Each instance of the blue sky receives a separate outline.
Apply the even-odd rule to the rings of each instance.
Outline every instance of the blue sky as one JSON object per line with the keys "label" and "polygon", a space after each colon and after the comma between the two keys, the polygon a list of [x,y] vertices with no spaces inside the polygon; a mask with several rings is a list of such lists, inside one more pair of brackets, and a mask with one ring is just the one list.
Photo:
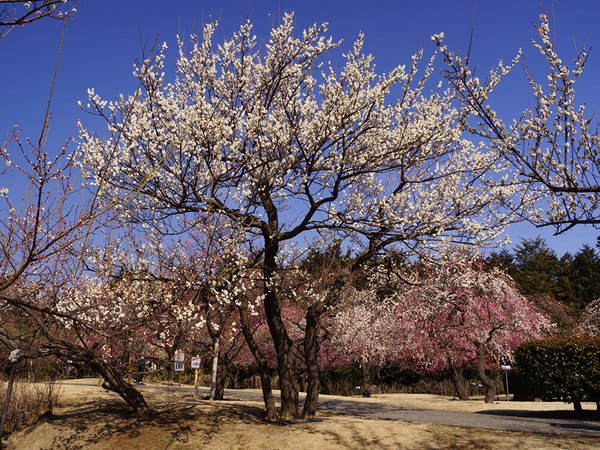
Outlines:
{"label": "blue sky", "polygon": [[[408,63],[410,56],[418,46],[424,45],[426,52],[431,50],[430,35],[444,31],[449,47],[467,49],[470,37],[473,8],[473,0],[369,1],[329,1],[243,0],[237,1],[169,0],[87,0],[79,4],[73,21],[67,24],[56,86],[51,108],[53,114],[47,150],[50,154],[71,136],[76,136],[76,122],[79,117],[90,127],[94,122],[77,107],[77,100],[86,101],[86,90],[91,87],[104,98],[110,99],[122,92],[128,93],[137,87],[131,73],[134,58],[141,55],[142,43],[152,44],[157,37],[168,44],[167,58],[172,65],[175,58],[177,33],[186,36],[201,29],[203,23],[216,19],[220,21],[218,37],[229,36],[247,16],[254,22],[257,35],[266,37],[270,25],[283,11],[295,11],[297,26],[303,28],[315,22],[328,21],[331,35],[349,45],[362,30],[365,34],[365,49],[373,52],[379,71],[385,71],[400,63]],[[60,21],[44,20],[12,31],[0,41],[0,139],[18,122],[25,136],[36,138],[39,134],[49,93],[62,27]],[[481,72],[486,72],[499,58],[512,59],[519,47],[523,47],[528,65],[542,77],[541,60],[529,42],[536,35],[532,24],[540,11],[540,0],[518,0],[502,1],[483,0],[475,1],[472,58]],[[587,39],[588,44],[600,46],[600,1],[541,1],[541,9],[549,13],[554,24],[557,46],[563,60],[571,60],[574,54],[574,41],[580,49]],[[598,230],[581,227],[555,238],[550,230],[540,231],[529,225],[521,224],[508,230],[513,242],[518,243],[521,237],[532,238],[541,234],[558,253],[577,250],[584,243],[595,244]],[[508,118],[516,114],[530,101],[529,87],[520,67],[504,83],[493,99],[502,116]],[[584,75],[578,82],[579,102],[586,102],[588,111],[600,112],[600,53],[593,50]]]}

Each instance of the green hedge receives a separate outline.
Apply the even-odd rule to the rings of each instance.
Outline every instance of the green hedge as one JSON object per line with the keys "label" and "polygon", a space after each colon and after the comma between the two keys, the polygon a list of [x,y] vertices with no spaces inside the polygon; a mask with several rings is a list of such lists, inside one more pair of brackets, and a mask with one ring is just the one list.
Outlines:
{"label": "green hedge", "polygon": [[518,347],[515,353],[516,363],[519,369],[520,375],[526,379],[534,396],[547,400],[560,400],[574,404],[576,411],[581,409],[580,401],[600,401],[600,336],[588,337],[554,338],[544,340],[527,342]]}

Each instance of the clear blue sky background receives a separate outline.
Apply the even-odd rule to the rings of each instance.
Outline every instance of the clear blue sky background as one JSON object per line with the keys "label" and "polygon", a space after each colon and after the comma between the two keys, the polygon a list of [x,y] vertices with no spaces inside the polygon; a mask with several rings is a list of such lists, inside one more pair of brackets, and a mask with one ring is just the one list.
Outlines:
{"label": "clear blue sky background", "polygon": [[[203,22],[220,19],[218,37],[229,36],[248,16],[254,22],[256,35],[266,36],[271,22],[285,11],[296,11],[297,27],[303,28],[315,22],[329,21],[331,35],[349,45],[362,30],[366,36],[366,49],[373,53],[380,71],[387,70],[399,63],[408,63],[410,56],[418,46],[424,44],[426,52],[432,50],[429,36],[443,31],[450,47],[466,50],[469,42],[474,4],[474,26],[472,58],[481,72],[487,71],[500,58],[511,60],[519,47],[523,47],[528,65],[542,77],[542,61],[530,43],[536,32],[532,24],[540,11],[540,0],[481,1],[463,0],[378,1],[340,0],[329,1],[243,0],[236,1],[208,0],[85,0],[79,4],[73,21],[67,24],[57,82],[51,108],[53,115],[47,150],[50,154],[69,137],[77,135],[76,122],[79,117],[89,126],[95,123],[77,107],[77,100],[85,102],[87,88],[92,87],[105,99],[111,99],[119,94],[132,92],[137,85],[131,75],[133,59],[141,55],[141,43],[152,44],[156,37],[168,44],[168,63],[173,65],[176,54],[176,35],[186,36],[201,29]],[[45,20],[12,31],[0,41],[0,139],[18,122],[25,136],[37,139],[44,114],[63,24],[59,21]],[[554,22],[557,45],[563,60],[571,60],[574,54],[574,41],[580,49],[585,41],[600,48],[600,1],[578,0],[549,2],[542,0],[541,9],[548,12]],[[509,234],[514,243],[541,234],[558,254],[579,249],[583,243],[595,244],[598,230],[582,227],[553,238],[551,230],[539,230],[525,224],[511,227]],[[493,99],[503,117],[508,118],[518,113],[530,100],[530,90],[520,67],[505,82]],[[577,87],[580,102],[586,102],[589,112],[600,111],[600,51],[593,51],[586,70]]]}

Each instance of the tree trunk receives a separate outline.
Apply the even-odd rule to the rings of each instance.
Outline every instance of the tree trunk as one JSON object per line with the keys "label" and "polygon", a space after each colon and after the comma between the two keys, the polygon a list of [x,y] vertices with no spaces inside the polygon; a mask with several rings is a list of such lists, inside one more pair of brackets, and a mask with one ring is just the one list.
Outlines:
{"label": "tree trunk", "polygon": [[147,414],[151,411],[144,399],[143,395],[130,384],[125,381],[120,374],[114,368],[103,361],[95,358],[89,362],[89,366],[95,371],[102,375],[112,390],[114,391],[126,401],[128,405],[132,407],[138,416],[143,416]]}
{"label": "tree trunk", "polygon": [[277,244],[266,242],[264,261],[264,305],[267,322],[274,345],[277,358],[279,380],[279,384],[281,395],[281,415],[283,419],[298,418],[298,391],[296,386],[291,356],[291,342],[284,325],[281,314],[281,308],[276,294],[272,286],[276,264],[275,258],[277,253]]}
{"label": "tree trunk", "polygon": [[370,373],[368,365],[366,360],[362,360],[362,384],[361,389],[363,397],[367,398],[371,397],[371,386]]}
{"label": "tree trunk", "polygon": [[240,375],[239,370],[235,367],[234,367],[231,369],[233,373],[233,388],[236,389],[240,389]]}
{"label": "tree trunk", "polygon": [[582,408],[581,401],[579,400],[573,400],[574,411],[577,413],[582,413],[583,409]]}
{"label": "tree trunk", "polygon": [[211,380],[210,393],[210,401],[215,400],[215,393],[217,378],[218,367],[219,355],[219,349],[220,339],[218,336],[214,341],[213,353],[212,370]]}
{"label": "tree trunk", "polygon": [[86,349],[78,346],[70,342],[61,340],[60,345],[65,348],[59,353],[64,356],[68,356],[86,365],[97,374],[102,376],[110,389],[117,393],[136,413],[140,417],[147,415],[151,412],[143,396],[135,387],[124,380],[122,374],[109,364],[101,359],[101,357]]}
{"label": "tree trunk", "polygon": [[485,348],[483,344],[477,344],[477,372],[478,376],[484,384],[485,388],[485,403],[493,403],[494,399],[496,395],[497,386],[493,379],[488,376],[485,369]]}
{"label": "tree trunk", "polygon": [[224,391],[227,379],[227,372],[223,366],[221,365],[216,375],[214,394],[214,400],[224,400]]}
{"label": "tree trunk", "polygon": [[307,375],[308,386],[306,392],[306,396],[302,416],[305,419],[313,418],[316,414],[320,389],[320,377],[319,354],[320,347],[319,336],[319,324],[320,312],[317,308],[310,307],[307,312],[306,317],[306,325],[304,341],[304,352]]}
{"label": "tree trunk", "polygon": [[15,361],[12,365],[8,382],[6,392],[5,401],[4,401],[0,417],[0,446],[2,446],[2,439],[4,431],[4,427],[6,422],[7,414],[11,396],[13,384],[15,379],[17,366],[20,361]]}
{"label": "tree trunk", "polygon": [[306,392],[307,390],[307,374],[306,372],[302,372],[297,374],[297,381],[299,393]]}
{"label": "tree trunk", "polygon": [[460,369],[449,359],[448,362],[450,375],[458,396],[460,400],[470,400],[470,399],[464,378]]}
{"label": "tree trunk", "polygon": [[165,350],[167,354],[167,366],[166,364],[167,372],[167,380],[169,383],[173,383],[174,373],[174,362],[175,346],[167,347],[166,345]]}
{"label": "tree trunk", "polygon": [[246,304],[239,306],[238,310],[240,314],[240,321],[243,333],[247,344],[257,363],[261,381],[261,387],[263,394],[263,398],[265,405],[267,420],[275,420],[277,416],[276,407],[271,388],[271,380],[270,373],[267,361],[255,341],[251,331],[248,319],[248,312]]}

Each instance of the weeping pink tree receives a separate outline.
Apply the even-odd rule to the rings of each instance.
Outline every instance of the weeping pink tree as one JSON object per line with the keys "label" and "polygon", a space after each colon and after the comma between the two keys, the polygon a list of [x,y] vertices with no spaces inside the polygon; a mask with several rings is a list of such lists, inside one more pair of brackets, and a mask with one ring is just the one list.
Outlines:
{"label": "weeping pink tree", "polygon": [[467,399],[468,395],[461,378],[460,367],[475,363],[478,375],[484,384],[486,392],[485,402],[492,402],[496,392],[496,386],[488,371],[501,361],[511,361],[514,349],[525,340],[544,336],[551,327],[550,321],[539,312],[536,307],[517,291],[511,278],[496,267],[486,271],[483,261],[459,250],[453,249],[440,258],[422,268],[415,284],[404,291],[398,305],[398,315],[402,318],[401,325],[409,339],[406,340],[405,355],[410,357],[424,370],[449,370],[460,398]]}

